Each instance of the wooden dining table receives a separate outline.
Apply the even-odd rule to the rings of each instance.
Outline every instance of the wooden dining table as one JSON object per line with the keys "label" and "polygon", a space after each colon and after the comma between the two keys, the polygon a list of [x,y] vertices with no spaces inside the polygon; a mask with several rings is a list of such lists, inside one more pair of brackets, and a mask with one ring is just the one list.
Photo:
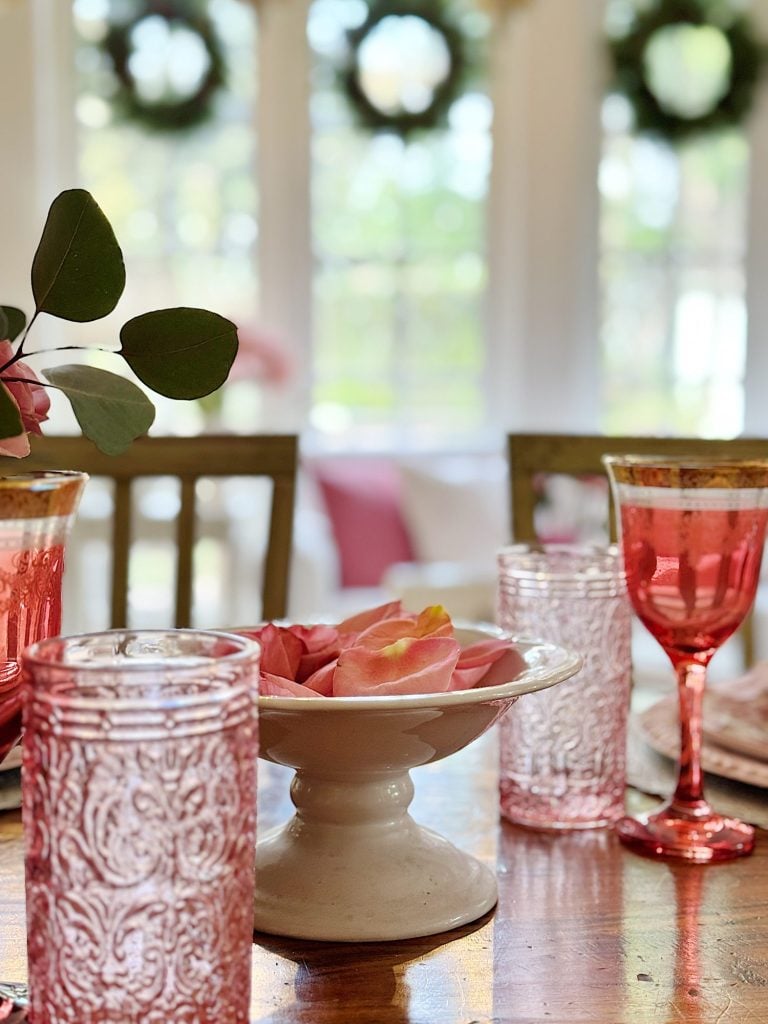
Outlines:
{"label": "wooden dining table", "polygon": [[[499,887],[499,905],[480,920],[447,933],[395,942],[354,944],[315,942],[254,933],[251,1022],[276,1024],[556,1024],[560,1022],[734,1024],[768,1022],[768,832],[760,830],[754,854],[731,863],[703,867],[650,860],[627,851],[607,829],[553,833],[524,829],[499,820],[496,734],[493,729],[463,751],[413,773],[417,788],[411,814],[496,869]],[[0,812],[0,980],[26,979],[22,828],[19,810]],[[259,762],[259,829],[267,829],[292,813],[288,792],[290,771]],[[649,799],[629,790],[628,807],[639,810]]]}

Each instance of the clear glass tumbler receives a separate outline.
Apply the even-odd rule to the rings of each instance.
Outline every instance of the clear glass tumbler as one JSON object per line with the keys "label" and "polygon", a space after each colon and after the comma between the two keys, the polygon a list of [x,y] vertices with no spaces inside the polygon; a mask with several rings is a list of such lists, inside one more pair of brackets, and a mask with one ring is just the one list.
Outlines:
{"label": "clear glass tumbler", "polygon": [[38,1024],[145,1024],[247,1024],[249,1014],[255,846],[258,664],[261,649],[247,638],[197,630],[123,631],[44,640],[28,649],[22,660],[24,703],[23,783],[30,1002],[30,1020]]}
{"label": "clear glass tumbler", "polygon": [[497,617],[499,625],[519,636],[536,637],[580,652],[584,659],[583,668],[569,680],[549,690],[524,696],[500,721],[500,803],[502,815],[513,822],[539,828],[566,829],[602,827],[614,822],[624,813],[627,719],[631,678],[631,613],[620,554],[614,546],[570,545],[513,545],[502,550],[498,557]]}

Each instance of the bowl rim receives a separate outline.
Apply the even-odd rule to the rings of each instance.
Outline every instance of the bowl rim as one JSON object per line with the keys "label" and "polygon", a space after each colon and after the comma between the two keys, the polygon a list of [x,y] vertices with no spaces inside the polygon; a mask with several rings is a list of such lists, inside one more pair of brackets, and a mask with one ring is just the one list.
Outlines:
{"label": "bowl rim", "polygon": [[[515,680],[491,686],[478,686],[460,690],[425,693],[319,698],[258,695],[259,713],[272,711],[295,712],[312,709],[320,713],[332,713],[341,711],[429,709],[498,701],[545,689],[569,678],[582,668],[584,660],[581,654],[556,644],[536,638],[521,636],[492,625],[454,622],[456,637],[460,642],[490,637],[506,638],[513,642],[529,666]],[[535,664],[536,657],[545,659],[542,664]]]}

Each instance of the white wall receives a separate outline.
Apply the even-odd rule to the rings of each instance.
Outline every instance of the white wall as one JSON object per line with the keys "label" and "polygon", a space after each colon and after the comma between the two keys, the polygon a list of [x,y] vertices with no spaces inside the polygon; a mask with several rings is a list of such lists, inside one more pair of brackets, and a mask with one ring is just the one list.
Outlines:
{"label": "white wall", "polygon": [[72,35],[70,3],[60,0],[0,0],[0,128],[2,135],[0,162],[0,220],[3,242],[0,246],[0,302],[30,308],[32,303],[29,279],[32,259],[51,200],[62,189],[74,185],[74,115],[72,97],[71,53]]}
{"label": "white wall", "polygon": [[[746,299],[748,314],[744,433],[748,436],[768,436],[768,305],[768,76],[763,76],[749,128],[750,160],[749,193],[747,214]],[[768,39],[768,0],[753,0],[752,11],[757,27],[764,39]]]}

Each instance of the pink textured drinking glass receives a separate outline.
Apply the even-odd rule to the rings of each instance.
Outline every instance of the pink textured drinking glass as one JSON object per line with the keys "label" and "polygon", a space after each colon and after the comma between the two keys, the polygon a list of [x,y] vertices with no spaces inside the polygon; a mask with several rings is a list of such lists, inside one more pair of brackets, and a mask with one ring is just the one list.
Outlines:
{"label": "pink textured drinking glass", "polygon": [[703,863],[727,860],[752,852],[755,831],[750,824],[714,811],[705,798],[701,760],[703,695],[708,664],[721,645],[741,625],[755,598],[768,520],[768,460],[748,461],[606,455],[604,459],[614,494],[629,591],[635,612],[669,657],[677,679],[680,715],[680,752],[676,790],[668,802],[650,814],[623,818],[616,827],[621,840],[638,853]]}
{"label": "pink textured drinking glass", "polygon": [[23,655],[24,736],[22,781],[31,1023],[36,1024],[247,1024],[249,1012],[254,875],[258,667],[260,648],[245,637],[195,630],[117,631],[41,641]]}
{"label": "pink textured drinking glass", "polygon": [[19,659],[22,651],[29,644],[61,632],[61,598],[65,547],[79,502],[88,476],[79,472],[34,472],[0,477],[0,761],[19,740],[21,732],[21,696]]}
{"label": "pink textured drinking glass", "polygon": [[608,826],[624,813],[627,720],[631,672],[631,614],[620,555],[615,547],[584,545],[518,545],[504,548],[498,555],[497,619],[500,626],[519,636],[542,638],[579,652],[585,660],[581,671],[555,688],[523,696],[500,722],[500,806],[502,815],[515,823],[547,829],[581,829]]}

